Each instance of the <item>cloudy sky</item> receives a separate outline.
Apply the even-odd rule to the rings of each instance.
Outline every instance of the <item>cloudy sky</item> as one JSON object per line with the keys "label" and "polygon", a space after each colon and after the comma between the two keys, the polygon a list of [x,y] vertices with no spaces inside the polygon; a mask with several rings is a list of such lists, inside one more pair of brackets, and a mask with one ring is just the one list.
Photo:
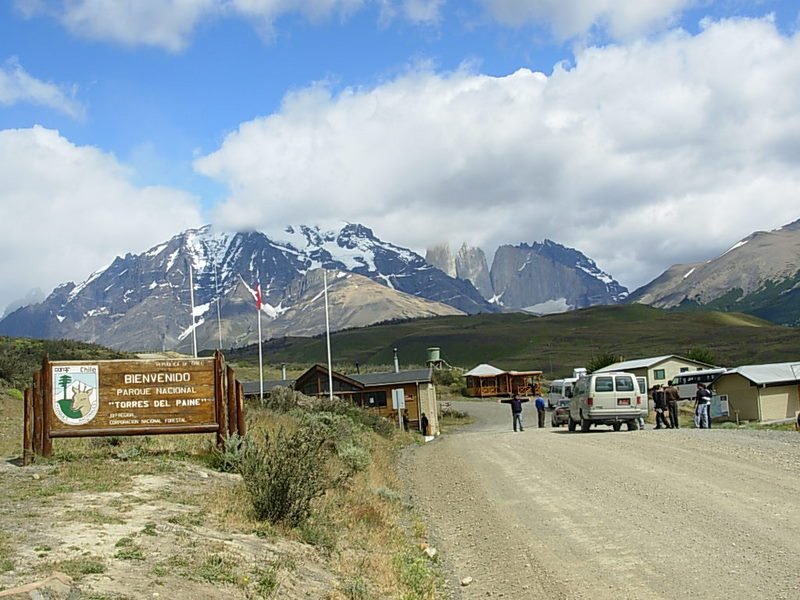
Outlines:
{"label": "cloudy sky", "polygon": [[8,0],[0,4],[0,206],[2,212],[0,309],[38,288],[48,294],[60,282],[79,281],[125,252],[139,253],[185,229],[210,222],[223,229],[257,229],[273,235],[290,223],[339,228],[345,222],[361,222],[387,241],[419,251],[439,242],[482,246],[490,257],[498,244],[551,240],[580,249],[631,290],[651,280],[672,264],[713,258],[754,230],[775,229],[800,217],[800,9],[795,0]]}

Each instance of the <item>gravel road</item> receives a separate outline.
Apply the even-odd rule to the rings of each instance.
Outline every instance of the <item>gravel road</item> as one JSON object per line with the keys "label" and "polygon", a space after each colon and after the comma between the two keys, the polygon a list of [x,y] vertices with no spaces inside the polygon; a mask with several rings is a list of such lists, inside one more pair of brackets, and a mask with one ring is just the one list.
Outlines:
{"label": "gravel road", "polygon": [[[525,409],[526,431],[512,433],[510,407],[494,403],[466,402],[454,404],[477,418],[477,423],[408,452],[401,464],[411,500],[429,527],[430,543],[437,548],[446,573],[450,599],[459,600],[483,598],[658,599],[800,599],[800,434],[793,432],[691,429],[626,432],[600,427],[588,433],[570,433],[563,429],[535,428],[535,410]],[[473,578],[467,586],[460,585],[464,578]]]}

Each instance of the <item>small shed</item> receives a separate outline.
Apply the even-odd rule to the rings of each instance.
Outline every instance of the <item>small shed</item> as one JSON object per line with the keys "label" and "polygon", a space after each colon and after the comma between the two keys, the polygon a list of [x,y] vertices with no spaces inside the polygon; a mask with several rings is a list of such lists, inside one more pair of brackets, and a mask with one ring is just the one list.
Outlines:
{"label": "small shed", "polygon": [[720,376],[714,384],[714,391],[720,395],[727,395],[731,414],[728,418],[762,422],[783,420],[793,418],[800,407],[800,362],[740,366],[730,369]]}
{"label": "small shed", "polygon": [[527,396],[539,393],[542,371],[504,371],[489,364],[483,363],[464,374],[467,396],[474,397],[495,397],[516,393]]}
{"label": "small shed", "polygon": [[649,387],[658,384],[665,386],[673,377],[682,372],[714,368],[716,366],[673,354],[661,356],[621,361],[594,371],[598,373],[617,371],[623,371],[631,373],[639,377],[646,377]]}

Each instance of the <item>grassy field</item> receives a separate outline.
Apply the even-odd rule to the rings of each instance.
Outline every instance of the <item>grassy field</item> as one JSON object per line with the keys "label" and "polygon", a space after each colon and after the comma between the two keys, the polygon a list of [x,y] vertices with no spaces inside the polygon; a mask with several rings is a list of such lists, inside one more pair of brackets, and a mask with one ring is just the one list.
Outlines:
{"label": "grassy field", "polygon": [[[800,343],[800,329],[780,326],[744,314],[713,312],[669,312],[642,305],[619,305],[584,309],[556,315],[537,317],[516,313],[433,318],[381,325],[332,333],[331,340],[334,369],[353,373],[358,362],[363,373],[371,365],[392,365],[392,349],[397,347],[402,368],[425,364],[428,347],[440,347],[443,359],[453,366],[469,368],[485,361],[503,369],[542,370],[548,379],[570,374],[573,367],[587,365],[595,356],[610,353],[629,359],[670,354],[684,355],[691,349],[707,349],[718,364],[728,366],[797,360]],[[267,341],[263,347],[264,362],[273,366],[286,362],[294,373],[303,365],[326,362],[326,340],[322,336],[313,338],[285,338]],[[257,362],[257,346],[225,351],[227,359],[243,367]]]}

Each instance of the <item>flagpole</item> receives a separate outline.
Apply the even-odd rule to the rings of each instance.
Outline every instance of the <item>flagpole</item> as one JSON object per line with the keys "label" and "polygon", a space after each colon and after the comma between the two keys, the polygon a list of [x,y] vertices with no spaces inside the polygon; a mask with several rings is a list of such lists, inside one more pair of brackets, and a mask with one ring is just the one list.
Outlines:
{"label": "flagpole", "polygon": [[326,269],[323,268],[324,295],[325,307],[326,338],[327,344],[327,360],[329,384],[329,398],[333,401],[333,381],[332,374],[331,351],[330,336],[329,313],[328,295],[327,276]]}
{"label": "flagpole", "polygon": [[221,326],[220,303],[220,297],[216,263],[214,265],[214,269],[215,285],[217,312],[218,321],[219,343],[219,349],[222,350],[222,331]]}
{"label": "flagpole", "polygon": [[261,320],[261,298],[260,277],[256,285],[256,294],[258,317],[258,346],[259,368],[260,392],[260,399],[263,404],[264,398],[263,364],[262,353],[262,345],[261,341],[262,337]]}
{"label": "flagpole", "polygon": [[194,358],[197,358],[197,346],[195,320],[195,312],[193,287],[193,275],[191,262],[189,262],[189,275],[190,297],[191,308],[192,324],[193,353]]}

